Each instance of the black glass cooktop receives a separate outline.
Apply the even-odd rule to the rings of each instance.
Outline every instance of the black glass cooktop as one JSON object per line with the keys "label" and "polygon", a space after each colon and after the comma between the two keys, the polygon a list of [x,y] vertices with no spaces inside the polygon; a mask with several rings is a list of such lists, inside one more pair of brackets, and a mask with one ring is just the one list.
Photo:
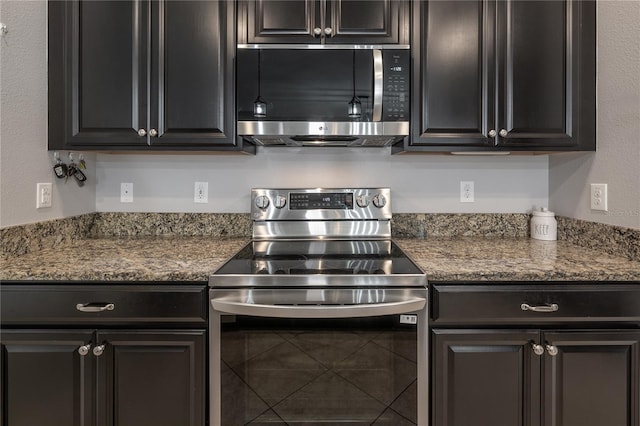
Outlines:
{"label": "black glass cooktop", "polygon": [[380,275],[423,274],[420,270],[392,240],[316,241],[305,240],[303,241],[255,241],[248,244],[232,258],[216,271],[214,275],[312,275],[316,274],[329,275]]}

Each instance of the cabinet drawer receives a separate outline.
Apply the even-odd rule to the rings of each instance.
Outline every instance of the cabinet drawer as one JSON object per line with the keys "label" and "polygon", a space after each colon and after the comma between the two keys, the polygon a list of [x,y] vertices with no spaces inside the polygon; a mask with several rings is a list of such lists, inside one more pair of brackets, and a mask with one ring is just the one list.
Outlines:
{"label": "cabinet drawer", "polygon": [[[436,324],[545,324],[569,322],[573,323],[582,322],[640,323],[640,285],[635,284],[563,285],[503,285],[487,286],[465,285],[433,285],[431,304],[431,319]],[[531,310],[541,308],[542,312]]]}
{"label": "cabinet drawer", "polygon": [[3,285],[1,289],[0,309],[0,319],[3,325],[82,325],[93,326],[143,324],[160,324],[165,325],[173,323],[183,326],[187,324],[206,324],[207,309],[206,286],[170,285]]}

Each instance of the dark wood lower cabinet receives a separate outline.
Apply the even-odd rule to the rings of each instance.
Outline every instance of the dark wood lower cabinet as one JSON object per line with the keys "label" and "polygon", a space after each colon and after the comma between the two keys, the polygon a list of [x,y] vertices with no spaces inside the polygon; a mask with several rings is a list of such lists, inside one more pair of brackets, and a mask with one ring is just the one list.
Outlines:
{"label": "dark wood lower cabinet", "polygon": [[543,409],[544,425],[553,426],[640,426],[640,331],[602,331],[600,332],[544,332],[543,337],[545,342],[559,349],[556,356],[545,355],[543,372],[544,394]]}
{"label": "dark wood lower cabinet", "polygon": [[[640,422],[640,330],[580,331],[502,330],[444,330],[434,329],[432,333],[433,426],[539,426],[638,426]],[[534,343],[545,350],[541,356],[534,352]]]}
{"label": "dark wood lower cabinet", "polygon": [[[36,331],[26,330],[2,330],[0,357],[2,376],[1,417],[3,426],[113,426],[139,426],[143,425],[166,426],[200,426],[205,424],[205,331],[178,331],[132,330],[114,332],[90,330],[83,331],[55,330]],[[91,344],[88,354],[81,355],[78,348]]]}
{"label": "dark wood lower cabinet", "polygon": [[1,379],[0,417],[3,426],[83,426],[93,424],[92,418],[95,387],[95,377],[93,371],[96,359],[92,356],[81,356],[77,349],[91,341],[93,333],[89,331],[52,331],[2,330],[0,345],[0,369]]}

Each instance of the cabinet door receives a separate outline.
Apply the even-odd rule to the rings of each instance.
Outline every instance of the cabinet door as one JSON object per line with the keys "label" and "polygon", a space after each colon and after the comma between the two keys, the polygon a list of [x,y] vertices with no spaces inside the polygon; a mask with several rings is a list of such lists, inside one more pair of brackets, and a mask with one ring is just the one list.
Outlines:
{"label": "cabinet door", "polygon": [[435,329],[432,334],[432,375],[433,407],[432,420],[434,426],[494,426],[498,425],[521,426],[539,425],[540,374],[541,357],[533,353],[530,343],[539,341],[539,331],[441,330]]}
{"label": "cabinet door", "polygon": [[581,72],[579,59],[580,27],[580,2],[550,0],[546,1],[510,1],[498,2],[497,42],[498,82],[498,136],[496,141],[499,146],[562,146],[569,147],[577,145],[578,140],[573,136],[579,123],[579,80]]}
{"label": "cabinet door", "polygon": [[314,34],[314,29],[321,31],[320,0],[252,0],[239,3],[242,13],[242,22],[239,26],[239,39],[251,43],[298,43],[311,44],[320,43],[319,34]]}
{"label": "cabinet door", "polygon": [[461,146],[488,146],[492,140],[488,136],[489,129],[493,129],[495,97],[494,71],[495,2],[473,1],[431,1],[420,3],[420,13],[413,16],[414,34],[412,46],[420,59],[414,61],[413,84],[419,91],[413,99],[412,130],[413,134],[411,146],[449,146],[452,151]]}
{"label": "cabinet door", "polygon": [[573,425],[588,426],[638,426],[640,422],[640,331],[604,331],[602,332],[568,332],[544,333],[543,340],[559,349],[557,355],[553,356],[546,354],[544,361],[544,426],[569,426]]}
{"label": "cabinet door", "polygon": [[53,1],[48,3],[49,25],[48,32],[49,54],[49,149],[68,149],[81,146],[97,146],[146,145],[147,137],[137,135],[139,130],[147,127],[147,62],[146,58],[148,3],[137,1],[85,1],[63,2]]}
{"label": "cabinet door", "polygon": [[99,387],[97,393],[98,426],[124,426],[154,425],[159,426],[203,426],[205,419],[205,330],[199,331],[145,331],[98,332],[96,341],[104,346],[104,353],[97,358]]}
{"label": "cabinet door", "polygon": [[92,371],[94,360],[90,353],[84,356],[79,355],[78,348],[91,342],[92,333],[88,331],[48,331],[2,330],[0,345],[0,372],[2,376],[0,391],[0,417],[3,426],[89,426],[93,424],[93,400],[94,378]]}
{"label": "cabinet door", "polygon": [[235,8],[233,2],[221,1],[173,1],[151,2],[151,61],[150,128],[158,132],[150,132],[149,143],[154,146],[193,147],[205,145],[226,146],[233,147],[235,143],[235,132],[234,71],[233,62],[235,51]]}
{"label": "cabinet door", "polygon": [[327,18],[325,22],[323,31],[328,28],[325,33],[329,33],[325,39],[327,44],[344,43],[369,43],[373,44],[388,43],[394,44],[407,43],[409,26],[406,20],[409,6],[407,1],[391,0],[327,0]]}

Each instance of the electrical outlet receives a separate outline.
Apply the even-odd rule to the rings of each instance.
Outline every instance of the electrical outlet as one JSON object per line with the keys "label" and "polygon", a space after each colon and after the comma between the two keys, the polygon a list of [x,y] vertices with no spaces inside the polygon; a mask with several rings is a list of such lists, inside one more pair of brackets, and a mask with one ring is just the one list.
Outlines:
{"label": "electrical outlet", "polygon": [[460,181],[460,202],[475,202],[474,195],[474,181]]}
{"label": "electrical outlet", "polygon": [[47,208],[52,207],[52,183],[37,183],[37,193],[36,208]]}
{"label": "electrical outlet", "polygon": [[607,184],[590,184],[590,206],[592,210],[608,211],[607,192]]}
{"label": "electrical outlet", "polygon": [[195,182],[194,189],[194,203],[208,203],[208,182]]}
{"label": "electrical outlet", "polygon": [[120,200],[121,203],[133,203],[133,183],[121,183],[121,187]]}

